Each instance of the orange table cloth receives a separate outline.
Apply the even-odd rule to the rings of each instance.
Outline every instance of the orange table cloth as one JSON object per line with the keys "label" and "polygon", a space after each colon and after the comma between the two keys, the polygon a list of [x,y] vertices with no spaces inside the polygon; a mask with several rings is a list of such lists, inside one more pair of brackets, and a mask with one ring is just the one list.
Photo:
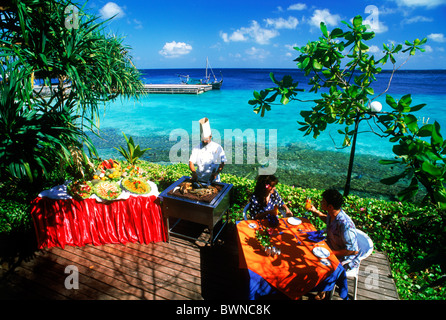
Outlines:
{"label": "orange table cloth", "polygon": [[[253,278],[262,279],[271,287],[283,293],[292,299],[298,299],[315,288],[319,287],[327,289],[324,283],[330,277],[331,289],[340,276],[346,273],[339,261],[328,246],[325,241],[315,242],[309,240],[307,232],[316,231],[315,227],[306,218],[298,218],[303,222],[298,225],[292,225],[284,218],[279,220],[279,226],[272,229],[272,245],[280,249],[282,254],[274,256],[268,256],[255,237],[256,230],[261,225],[268,227],[268,221],[245,220],[237,224],[239,247],[240,268],[248,268]],[[330,253],[329,257],[323,261],[313,253],[313,249],[318,246],[328,249]],[[255,300],[256,292],[256,285],[250,284],[251,290],[250,298]]]}
{"label": "orange table cloth", "polygon": [[84,246],[88,244],[99,245],[110,243],[123,243],[134,242],[145,243],[167,241],[167,230],[163,220],[161,208],[157,196],[146,197],[142,196],[131,196],[127,199],[102,202],[98,202],[94,199],[77,200],[73,199],[53,199],[45,197],[38,197],[32,201],[31,214],[33,219],[39,248],[56,246],[64,248],[65,245],[78,246]]}

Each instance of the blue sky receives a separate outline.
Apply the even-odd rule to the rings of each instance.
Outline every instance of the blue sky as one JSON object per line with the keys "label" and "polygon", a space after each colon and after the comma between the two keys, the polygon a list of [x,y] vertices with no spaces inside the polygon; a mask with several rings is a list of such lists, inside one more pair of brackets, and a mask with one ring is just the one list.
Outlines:
{"label": "blue sky", "polygon": [[[413,57],[404,65],[404,69],[446,69],[446,0],[345,0],[341,1],[273,0],[221,0],[217,1],[175,0],[164,1],[156,0],[90,0],[87,5],[91,12],[104,18],[117,14],[113,20],[107,23],[107,30],[115,34],[125,37],[125,43],[131,47],[135,65],[139,68],[204,68],[207,56],[213,68],[295,68],[295,59],[299,53],[292,47],[305,45],[309,41],[316,40],[320,35],[319,22],[324,21],[330,30],[336,27],[347,28],[341,21],[349,21],[358,14],[369,20],[376,34],[370,45],[370,49],[377,58],[381,55],[382,44],[401,43],[408,40],[427,37],[426,52]],[[405,57],[399,57],[399,61],[404,61]]]}

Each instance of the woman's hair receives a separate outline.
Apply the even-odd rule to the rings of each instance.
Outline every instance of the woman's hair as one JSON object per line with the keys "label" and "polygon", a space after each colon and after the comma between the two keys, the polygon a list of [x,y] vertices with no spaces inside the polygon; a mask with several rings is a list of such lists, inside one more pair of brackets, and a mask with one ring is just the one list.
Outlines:
{"label": "woman's hair", "polygon": [[262,206],[266,206],[267,205],[266,200],[269,190],[268,186],[269,186],[273,183],[277,184],[278,183],[278,179],[276,176],[272,175],[259,175],[257,178],[256,184],[254,192],[259,202]]}

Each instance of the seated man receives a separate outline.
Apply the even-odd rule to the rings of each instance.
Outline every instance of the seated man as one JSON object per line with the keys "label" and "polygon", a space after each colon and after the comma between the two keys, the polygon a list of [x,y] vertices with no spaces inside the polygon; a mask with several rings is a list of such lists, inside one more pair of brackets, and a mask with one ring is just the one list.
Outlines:
{"label": "seated man", "polygon": [[197,182],[201,185],[208,185],[214,182],[219,182],[220,178],[219,175],[223,169],[224,165],[227,160],[223,148],[216,142],[212,141],[212,136],[208,118],[204,118],[199,121],[200,125],[201,141],[199,145],[193,148],[189,161],[189,165],[192,175],[192,181]]}
{"label": "seated man", "polygon": [[[333,252],[344,267],[347,270],[357,267],[359,264],[359,249],[357,241],[357,235],[355,226],[351,218],[342,210],[343,196],[336,190],[330,189],[323,192],[322,197],[322,201],[320,205],[321,209],[327,212],[327,215],[318,210],[313,205],[309,211],[313,213],[326,222],[327,226],[327,243]],[[319,293],[316,298],[323,299],[326,293]]]}

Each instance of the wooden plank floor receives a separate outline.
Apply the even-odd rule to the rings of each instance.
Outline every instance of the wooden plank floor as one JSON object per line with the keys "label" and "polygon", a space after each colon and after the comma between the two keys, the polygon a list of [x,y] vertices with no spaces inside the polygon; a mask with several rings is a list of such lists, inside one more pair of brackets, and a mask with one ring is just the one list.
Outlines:
{"label": "wooden plank floor", "polygon": [[[100,246],[53,248],[36,251],[33,258],[18,262],[12,267],[4,264],[0,266],[0,299],[105,300],[230,300],[244,299],[248,282],[246,271],[238,268],[238,256],[235,227],[229,226],[224,229],[218,243],[212,247],[198,241],[185,240],[179,237],[171,237],[171,243],[153,243],[148,245],[134,244],[112,244]],[[398,299],[394,282],[390,277],[389,264],[384,254],[376,252],[361,264],[357,300],[381,300]],[[76,267],[79,273],[79,289],[66,289],[65,284],[67,277],[73,275],[69,269],[65,273],[67,265]],[[192,235],[206,238],[207,233],[203,231],[202,226],[196,225],[198,234]],[[311,299],[315,296],[310,293],[302,300]],[[352,293],[352,281],[349,280],[349,293]],[[340,299],[336,292],[333,299]]]}

